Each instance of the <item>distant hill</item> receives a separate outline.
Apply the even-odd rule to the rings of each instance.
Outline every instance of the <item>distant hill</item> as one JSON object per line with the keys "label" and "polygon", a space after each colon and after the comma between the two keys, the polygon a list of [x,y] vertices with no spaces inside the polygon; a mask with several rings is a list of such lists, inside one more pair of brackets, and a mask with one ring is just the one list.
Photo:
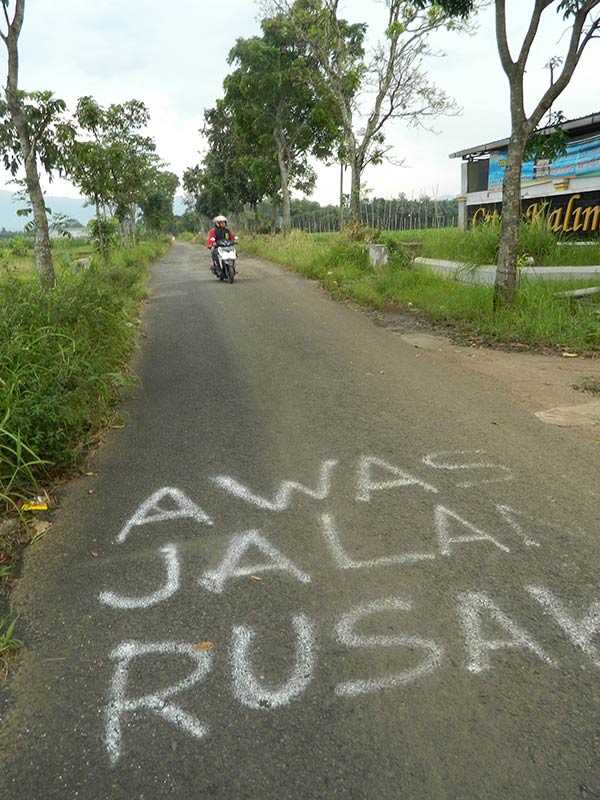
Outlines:
{"label": "distant hill", "polygon": [[[21,217],[16,214],[17,209],[24,207],[24,202],[9,191],[0,191],[0,227],[10,231],[22,231],[29,217]],[[46,196],[47,207],[51,209],[53,213],[61,213],[73,218],[86,225],[94,215],[93,208],[84,206],[85,201],[81,199]]]}
{"label": "distant hill", "polygon": [[[60,213],[79,221],[84,227],[94,217],[94,209],[90,206],[86,206],[83,198],[56,197],[47,195],[46,200],[46,205],[54,213]],[[29,218],[17,216],[16,210],[24,207],[23,201],[15,197],[12,192],[0,190],[0,229],[18,232],[22,231]],[[176,214],[182,214],[185,209],[182,197],[175,197],[174,210]]]}

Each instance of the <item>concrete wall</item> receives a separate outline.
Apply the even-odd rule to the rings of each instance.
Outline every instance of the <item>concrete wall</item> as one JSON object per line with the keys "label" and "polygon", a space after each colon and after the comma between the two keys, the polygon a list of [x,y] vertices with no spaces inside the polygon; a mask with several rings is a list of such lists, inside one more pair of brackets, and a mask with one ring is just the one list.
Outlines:
{"label": "concrete wall", "polygon": [[[478,267],[471,267],[467,264],[453,261],[418,257],[414,259],[415,267],[429,269],[446,277],[468,284],[486,284],[491,285],[495,282],[496,265],[485,265]],[[600,265],[596,266],[530,267],[519,267],[520,275],[533,280],[582,281],[600,282]]]}

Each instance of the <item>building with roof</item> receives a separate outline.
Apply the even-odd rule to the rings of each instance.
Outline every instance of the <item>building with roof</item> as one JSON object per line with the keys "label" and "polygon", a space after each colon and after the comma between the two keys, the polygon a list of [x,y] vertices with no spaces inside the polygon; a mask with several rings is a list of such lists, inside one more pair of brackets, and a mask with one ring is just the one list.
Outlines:
{"label": "building with roof", "polygon": [[[553,160],[546,159],[524,162],[522,169],[521,192],[523,214],[532,220],[544,214],[555,232],[580,236],[598,235],[600,231],[600,112],[588,116],[564,122],[561,127],[568,136],[567,153]],[[500,215],[502,206],[502,186],[508,150],[509,139],[503,139],[449,154],[451,158],[461,158],[461,194],[459,198],[459,227],[463,228]],[[541,133],[550,134],[554,127],[541,128]]]}

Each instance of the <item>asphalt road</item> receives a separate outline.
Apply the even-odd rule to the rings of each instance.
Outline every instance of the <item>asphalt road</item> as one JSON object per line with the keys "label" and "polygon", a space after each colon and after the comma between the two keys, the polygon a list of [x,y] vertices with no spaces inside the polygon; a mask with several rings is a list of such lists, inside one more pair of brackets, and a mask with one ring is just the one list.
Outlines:
{"label": "asphalt road", "polygon": [[64,487],[52,531],[29,549],[14,600],[28,646],[3,696],[0,744],[0,797],[24,800],[203,798],[457,798],[600,798],[600,658],[598,446],[595,440],[544,424],[491,382],[412,345],[356,310],[328,299],[313,284],[270,264],[243,257],[235,284],[220,284],[209,274],[205,252],[179,243],[153,270],[152,295],[142,323],[146,333],[136,366],[144,386],[125,406],[125,428],[110,431],[84,476]]}

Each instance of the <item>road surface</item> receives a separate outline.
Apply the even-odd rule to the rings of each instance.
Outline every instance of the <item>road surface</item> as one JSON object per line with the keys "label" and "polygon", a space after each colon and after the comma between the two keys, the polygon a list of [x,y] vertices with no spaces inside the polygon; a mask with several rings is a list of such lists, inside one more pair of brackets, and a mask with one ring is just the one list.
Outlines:
{"label": "road surface", "polygon": [[0,746],[0,796],[22,800],[154,800],[160,798],[414,798],[499,799],[600,797],[599,437],[546,424],[501,383],[375,324],[369,315],[328,299],[314,284],[269,263],[243,257],[235,284],[220,284],[209,273],[204,252],[180,243],[153,270],[151,299],[144,314],[142,348],[135,362],[143,386],[124,406],[124,428],[111,430],[83,476],[64,487],[52,530],[28,551],[14,601],[27,647],[3,695]]}

